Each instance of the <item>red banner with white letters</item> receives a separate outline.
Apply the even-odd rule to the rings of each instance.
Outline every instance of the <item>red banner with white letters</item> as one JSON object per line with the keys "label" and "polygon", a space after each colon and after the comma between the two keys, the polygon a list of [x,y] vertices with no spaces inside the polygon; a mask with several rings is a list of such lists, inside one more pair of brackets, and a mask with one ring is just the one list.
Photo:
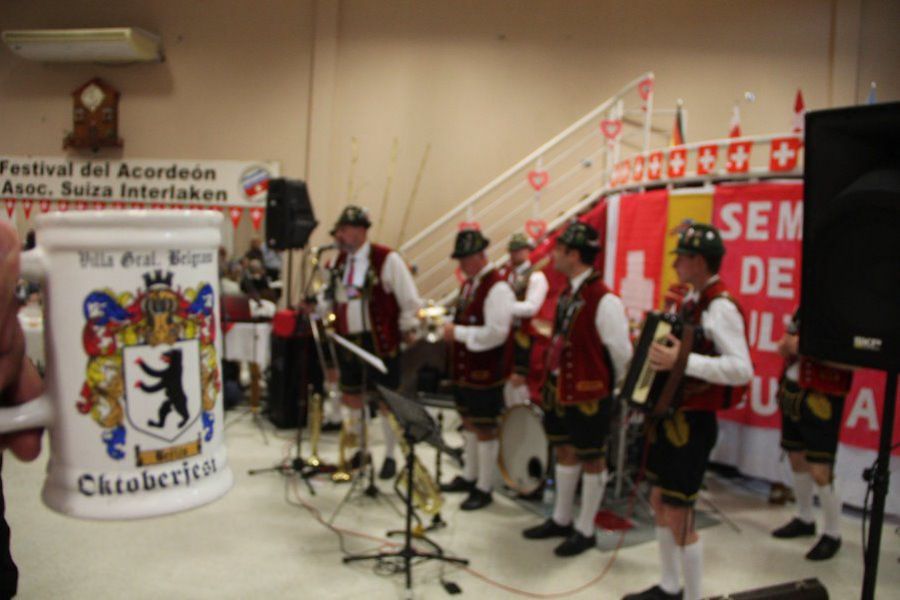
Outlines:
{"label": "red banner with white letters", "polygon": [[[764,183],[745,185],[719,185],[714,195],[713,224],[720,229],[727,251],[719,274],[743,307],[754,370],[754,377],[747,398],[735,408],[718,414],[721,418],[757,427],[780,428],[780,420],[776,393],[783,362],[777,351],[777,342],[784,333],[786,324],[799,303],[803,212],[803,184]],[[846,401],[840,438],[842,443],[870,450],[877,449],[884,390],[884,373],[862,369],[854,372],[854,385]],[[900,413],[895,428],[900,432]]]}

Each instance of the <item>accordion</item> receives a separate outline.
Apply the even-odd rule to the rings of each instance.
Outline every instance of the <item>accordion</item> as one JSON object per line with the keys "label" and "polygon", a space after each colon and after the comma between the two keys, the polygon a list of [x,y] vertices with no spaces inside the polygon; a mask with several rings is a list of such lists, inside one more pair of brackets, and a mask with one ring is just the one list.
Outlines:
{"label": "accordion", "polygon": [[[625,378],[620,394],[632,406],[652,416],[661,416],[676,408],[682,397],[682,382],[688,356],[700,340],[701,333],[700,328],[684,322],[677,314],[654,312],[649,312],[646,317],[631,364]],[[651,345],[655,342],[665,343],[669,333],[681,340],[680,351],[672,371],[657,372],[650,366],[649,353]]]}

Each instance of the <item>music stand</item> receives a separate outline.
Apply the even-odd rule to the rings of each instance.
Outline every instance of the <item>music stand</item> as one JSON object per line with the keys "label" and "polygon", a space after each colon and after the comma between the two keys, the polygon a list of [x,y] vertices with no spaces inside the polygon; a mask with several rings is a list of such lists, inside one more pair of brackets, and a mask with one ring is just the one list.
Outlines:
{"label": "music stand", "polygon": [[406,466],[407,476],[407,486],[405,502],[406,508],[404,536],[404,545],[400,550],[391,552],[380,552],[376,554],[350,555],[343,558],[344,564],[365,560],[382,560],[390,558],[402,558],[404,563],[406,597],[412,597],[412,559],[435,560],[461,565],[469,565],[468,559],[445,556],[442,547],[424,535],[415,536],[434,548],[434,552],[423,552],[414,548],[412,544],[413,535],[412,526],[414,509],[413,504],[413,485],[415,457],[415,444],[425,442],[435,448],[445,452],[449,450],[432,418],[420,404],[382,386],[376,385],[385,403],[403,430],[404,438],[407,444]]}

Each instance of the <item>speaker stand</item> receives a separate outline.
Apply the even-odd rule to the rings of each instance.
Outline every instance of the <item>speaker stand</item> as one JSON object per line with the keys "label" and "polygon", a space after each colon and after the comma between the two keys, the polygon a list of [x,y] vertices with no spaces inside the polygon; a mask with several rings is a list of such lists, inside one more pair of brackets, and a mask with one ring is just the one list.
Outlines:
{"label": "speaker stand", "polygon": [[887,372],[887,377],[883,407],[882,424],[878,456],[871,483],[874,498],[869,531],[869,538],[865,549],[864,572],[862,600],[874,600],[885,506],[890,476],[889,464],[891,456],[891,450],[896,403],[898,371]]}

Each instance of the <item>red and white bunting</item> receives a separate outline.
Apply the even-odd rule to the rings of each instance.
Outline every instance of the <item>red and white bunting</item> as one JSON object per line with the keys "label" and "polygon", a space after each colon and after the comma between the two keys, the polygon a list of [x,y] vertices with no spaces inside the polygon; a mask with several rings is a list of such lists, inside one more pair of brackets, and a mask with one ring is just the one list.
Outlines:
{"label": "red and white bunting", "polygon": [[44,198],[39,200],[39,208],[41,213],[47,213],[50,211],[52,204],[51,199]]}
{"label": "red and white bunting", "polygon": [[5,198],[4,201],[6,207],[6,211],[10,219],[12,218],[15,210],[16,199],[12,198]]}
{"label": "red and white bunting", "polygon": [[707,175],[715,170],[718,158],[718,146],[714,144],[699,146],[697,153],[697,175]]}
{"label": "red and white bunting", "polygon": [[62,212],[67,212],[69,209],[70,201],[66,200],[60,200],[56,202],[57,211]]}
{"label": "red and white bunting", "polygon": [[796,168],[798,161],[801,142],[797,137],[787,137],[773,139],[770,146],[770,171],[777,172],[791,171]]}
{"label": "red and white bunting", "polygon": [[149,206],[154,210],[161,210],[166,208],[166,204],[164,203],[153,203]]}
{"label": "red and white bunting", "polygon": [[662,177],[664,160],[662,151],[655,151],[648,156],[647,165],[647,178],[650,180],[658,180]]}
{"label": "red and white bunting", "polygon": [[119,210],[124,210],[126,207],[126,203],[121,201],[116,201],[111,203],[111,207],[114,209]]}
{"label": "red and white bunting", "polygon": [[735,142],[728,145],[726,170],[730,173],[745,173],[749,171],[751,151],[752,151],[752,142],[748,141],[744,142]]}
{"label": "red and white bunting", "polygon": [[230,207],[229,210],[229,215],[235,229],[237,228],[241,219],[244,210],[240,207]]}
{"label": "red and white bunting", "polygon": [[23,209],[26,219],[30,219],[31,212],[33,207],[34,201],[33,199],[28,198],[22,200],[22,205]]}
{"label": "red and white bunting", "polygon": [[679,178],[684,176],[687,165],[687,152],[685,148],[674,148],[668,152],[668,168],[667,173],[669,178]]}
{"label": "red and white bunting", "polygon": [[133,209],[142,209],[144,208],[144,204],[140,202],[134,202],[130,203],[130,208]]}
{"label": "red and white bunting", "polygon": [[93,204],[93,208],[96,210],[104,210],[107,208],[107,204],[105,202],[99,201],[95,201]]}
{"label": "red and white bunting", "polygon": [[260,230],[261,225],[265,214],[265,209],[260,207],[254,207],[249,209],[250,214],[254,230]]}
{"label": "red and white bunting", "polygon": [[645,158],[643,155],[639,155],[634,158],[633,163],[632,174],[632,178],[634,182],[639,182],[643,179],[645,164]]}
{"label": "red and white bunting", "polygon": [[75,202],[75,206],[76,210],[83,211],[88,210],[89,206],[88,202],[84,200],[78,200]]}

